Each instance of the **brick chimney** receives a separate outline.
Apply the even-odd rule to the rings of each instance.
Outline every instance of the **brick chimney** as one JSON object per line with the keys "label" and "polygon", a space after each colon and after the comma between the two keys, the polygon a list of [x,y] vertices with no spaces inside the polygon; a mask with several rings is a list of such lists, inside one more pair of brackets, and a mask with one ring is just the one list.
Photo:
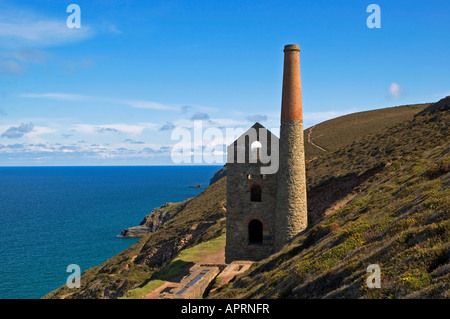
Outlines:
{"label": "brick chimney", "polygon": [[275,232],[275,250],[278,251],[296,235],[307,227],[307,210],[306,187],[305,164],[303,126],[301,84],[299,55],[300,51],[298,44],[285,45],[284,52],[284,64],[282,98],[280,135],[279,164],[278,177],[277,202]]}
{"label": "brick chimney", "polygon": [[284,51],[284,65],[283,80],[282,99],[281,120],[302,120],[302,105],[301,86],[300,67],[299,54],[300,50],[298,45],[293,44],[291,45],[286,45]]}

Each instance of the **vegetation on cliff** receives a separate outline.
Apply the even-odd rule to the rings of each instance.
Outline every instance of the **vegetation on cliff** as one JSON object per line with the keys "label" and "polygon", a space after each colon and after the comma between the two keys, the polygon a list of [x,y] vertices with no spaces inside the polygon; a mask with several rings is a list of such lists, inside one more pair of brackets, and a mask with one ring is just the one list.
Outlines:
{"label": "vegetation on cliff", "polygon": [[[323,155],[308,164],[307,169],[310,211],[315,213],[313,224],[280,252],[254,265],[250,270],[209,297],[216,298],[450,298],[450,152],[448,124],[450,120],[450,96],[438,103],[447,105],[439,108],[432,106],[412,119],[397,124],[376,134],[372,134],[337,151]],[[381,269],[381,289],[369,289],[365,283],[369,274],[365,270],[369,264],[378,264]],[[329,204],[320,206],[321,201]],[[341,199],[345,204],[338,205]]]}
{"label": "vegetation on cliff", "polygon": [[138,226],[130,227],[125,229],[121,231],[120,237],[142,237],[161,228],[163,224],[174,217],[184,209],[189,200],[178,203],[166,203],[163,205],[152,210],[150,214],[146,215],[142,221]]}
{"label": "vegetation on cliff", "polygon": [[[215,291],[208,297],[217,298],[371,298],[436,297],[449,298],[450,284],[450,191],[450,153],[448,124],[450,120],[450,96],[434,104],[417,106],[408,109],[404,118],[392,116],[397,119],[388,125],[368,125],[371,129],[348,140],[338,137],[351,134],[344,130],[336,132],[332,120],[328,121],[329,130],[315,126],[313,134],[320,132],[322,139],[335,139],[340,146],[308,157],[307,146],[307,176],[309,227],[280,252],[263,261],[254,264],[250,270]],[[81,279],[82,288],[74,290],[64,286],[48,294],[45,298],[117,298],[125,296],[128,291],[159,284],[159,280],[177,267],[184,250],[223,235],[225,226],[226,177],[218,179],[197,197],[161,209],[171,210],[166,220],[153,232],[143,237],[134,245],[100,265],[84,272]],[[370,264],[377,264],[382,268],[382,289],[368,289],[364,283],[367,277],[366,268]],[[384,115],[405,112],[394,109],[384,109]],[[381,121],[383,117],[376,116],[376,121]],[[352,132],[353,125],[345,126]],[[346,117],[350,121],[354,121],[354,117]],[[370,119],[370,112],[364,117]]]}

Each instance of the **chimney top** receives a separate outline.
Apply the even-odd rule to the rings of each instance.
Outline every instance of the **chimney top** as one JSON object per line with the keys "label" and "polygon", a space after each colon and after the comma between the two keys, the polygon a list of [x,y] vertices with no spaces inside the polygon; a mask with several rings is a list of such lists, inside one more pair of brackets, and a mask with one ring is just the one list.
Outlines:
{"label": "chimney top", "polygon": [[281,120],[303,120],[302,109],[301,82],[300,74],[299,45],[293,44],[284,46],[284,61],[283,82],[282,97]]}
{"label": "chimney top", "polygon": [[300,51],[299,45],[295,44],[288,44],[290,45],[285,45],[284,50],[284,52],[289,51]]}

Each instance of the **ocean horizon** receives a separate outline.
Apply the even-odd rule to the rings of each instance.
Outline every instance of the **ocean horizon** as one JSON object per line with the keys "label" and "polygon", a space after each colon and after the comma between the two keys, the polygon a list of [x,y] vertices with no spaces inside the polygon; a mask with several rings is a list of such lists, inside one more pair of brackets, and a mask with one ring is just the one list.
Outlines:
{"label": "ocean horizon", "polygon": [[[137,166],[0,166],[0,267],[0,299],[34,299],[39,298],[65,284],[70,273],[66,271],[69,264],[76,264],[80,266],[81,272],[98,265],[137,242],[137,238],[118,238],[122,229],[137,225],[155,208],[169,202],[179,202],[198,195],[209,185],[209,181],[220,166],[185,165],[181,166],[171,165]],[[202,184],[204,188],[188,188],[197,184]]]}

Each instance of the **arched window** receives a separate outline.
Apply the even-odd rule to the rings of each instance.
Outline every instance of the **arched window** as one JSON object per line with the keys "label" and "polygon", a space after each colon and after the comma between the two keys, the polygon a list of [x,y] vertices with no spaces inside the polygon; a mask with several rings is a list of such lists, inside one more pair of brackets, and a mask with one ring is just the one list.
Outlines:
{"label": "arched window", "polygon": [[251,144],[251,150],[257,150],[261,148],[262,148],[262,146],[261,142],[260,142],[257,140],[255,141]]}
{"label": "arched window", "polygon": [[261,202],[261,196],[262,190],[260,185],[256,184],[253,184],[250,189],[251,197],[251,201],[254,202]]}
{"label": "arched window", "polygon": [[263,225],[260,220],[254,219],[253,218],[248,225],[248,238],[249,244],[261,244],[263,240]]}
{"label": "arched window", "polygon": [[251,145],[250,149],[251,153],[250,160],[251,163],[256,162],[260,160],[260,154],[262,146],[261,142],[260,142],[256,140]]}

